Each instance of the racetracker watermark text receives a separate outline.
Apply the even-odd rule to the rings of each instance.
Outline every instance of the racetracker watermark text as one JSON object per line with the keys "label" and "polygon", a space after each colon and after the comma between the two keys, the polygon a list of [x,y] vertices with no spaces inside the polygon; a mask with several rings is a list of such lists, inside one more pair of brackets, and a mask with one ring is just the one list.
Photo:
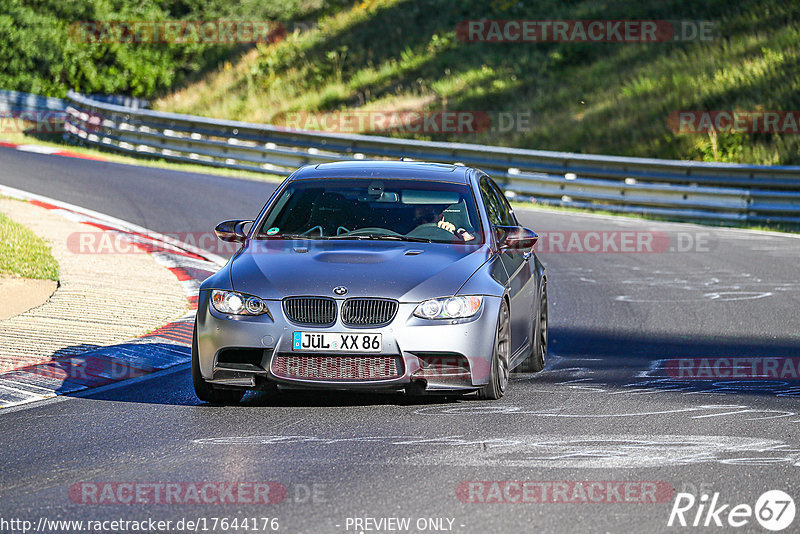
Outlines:
{"label": "racetracker watermark text", "polygon": [[598,231],[542,231],[537,233],[539,238],[534,248],[537,253],[626,253],[630,254],[643,253],[691,252],[711,252],[714,243],[709,232],[685,232],[669,233],[658,231]]}
{"label": "racetracker watermark text", "polygon": [[287,485],[276,481],[182,481],[178,482],[99,481],[73,483],[69,488],[69,498],[74,503],[84,505],[154,505],[158,504],[177,505],[270,505],[285,503],[301,504],[308,503],[320,504],[328,501],[328,489],[325,483],[295,483]]}
{"label": "racetracker watermark text", "polygon": [[625,503],[632,504],[669,502],[672,498],[675,489],[668,483],[663,481],[463,481],[456,487],[456,495],[461,502],[486,504],[499,503],[528,504],[544,504]]}
{"label": "racetracker watermark text", "polygon": [[62,133],[65,131],[64,126],[66,115],[63,111],[51,111],[26,111],[0,112],[0,134],[21,133],[25,132],[30,133],[44,134],[51,133]]}
{"label": "racetracker watermark text", "polygon": [[70,39],[75,42],[88,44],[95,43],[159,43],[182,44],[237,44],[270,43],[282,40],[288,33],[287,27],[278,21],[255,20],[227,20],[205,21],[173,20],[156,21],[152,20],[139,20],[135,21],[82,21],[73,23],[69,29]]}
{"label": "racetracker watermark text", "polygon": [[508,112],[483,110],[443,111],[355,110],[321,113],[297,111],[286,113],[281,127],[293,130],[314,130],[343,133],[452,134],[475,134],[488,132],[501,133],[531,131],[533,124],[533,112]]}
{"label": "racetracker watermark text", "polygon": [[456,28],[457,37],[462,41],[469,42],[519,43],[554,42],[594,43],[647,43],[681,41],[712,41],[716,36],[716,23],[712,21],[696,20],[671,21],[667,20],[597,20],[466,20],[459,23]]}
{"label": "racetracker watermark text", "polygon": [[269,481],[267,482],[82,482],[71,485],[69,489],[70,500],[75,503],[89,505],[150,504],[184,505],[189,504],[279,504],[287,498],[287,488],[279,482]]}
{"label": "racetracker watermark text", "polygon": [[709,111],[705,110],[687,110],[672,112],[667,118],[667,127],[676,134],[706,133],[710,132],[727,133],[764,133],[787,134],[800,134],[800,111],[730,110]]}
{"label": "racetracker watermark text", "polygon": [[694,358],[676,358],[665,361],[664,369],[669,377],[681,379],[714,380],[800,380],[800,357],[696,357]]}
{"label": "racetracker watermark text", "polygon": [[[700,231],[688,232],[669,232],[642,230],[630,231],[610,230],[580,231],[542,231],[537,232],[539,237],[534,249],[538,253],[621,253],[625,254],[710,252],[716,247],[711,232]],[[67,240],[67,248],[75,254],[133,254],[175,250],[170,245],[154,236],[105,231],[71,233]],[[232,255],[241,247],[240,243],[220,241],[213,232],[177,232],[166,234],[168,241],[179,242],[217,254]]]}

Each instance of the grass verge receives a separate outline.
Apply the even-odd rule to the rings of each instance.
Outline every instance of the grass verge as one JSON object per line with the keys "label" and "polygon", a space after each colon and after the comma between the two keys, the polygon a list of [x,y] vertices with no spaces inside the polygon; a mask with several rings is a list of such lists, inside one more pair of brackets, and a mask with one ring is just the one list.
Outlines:
{"label": "grass verge", "polygon": [[[797,42],[800,38],[800,3],[793,0],[709,0],[693,3],[658,0],[634,2],[557,1],[521,2],[460,0],[367,0],[334,10],[319,19],[315,29],[291,34],[283,41],[251,50],[153,103],[156,109],[224,118],[315,128],[314,120],[304,121],[304,114],[366,112],[477,111],[533,114],[529,124],[516,123],[505,129],[498,124],[482,133],[402,133],[398,135],[441,140],[596,154],[770,164],[800,164],[800,135],[734,132],[680,134],[670,127],[669,118],[680,110],[800,110]],[[647,43],[539,42],[466,42],[456,28],[467,20],[674,20],[676,29],[707,22],[713,30],[706,38]],[[371,134],[367,120],[355,128]]]}
{"label": "grass verge", "polygon": [[13,221],[0,212],[0,275],[10,275],[24,278],[58,280],[59,270],[58,264],[51,254],[49,246],[29,229]]}

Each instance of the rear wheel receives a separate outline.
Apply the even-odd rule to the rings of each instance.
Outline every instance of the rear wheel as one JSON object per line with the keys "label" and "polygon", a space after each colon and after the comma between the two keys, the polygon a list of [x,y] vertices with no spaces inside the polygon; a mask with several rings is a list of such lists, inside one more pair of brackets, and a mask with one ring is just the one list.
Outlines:
{"label": "rear wheel", "polygon": [[534,372],[538,372],[544,369],[547,356],[548,344],[548,310],[547,289],[546,280],[543,280],[540,295],[538,314],[533,322],[532,329],[532,342],[529,355],[520,365],[515,368],[515,371],[527,373]]}
{"label": "rear wheel", "polygon": [[498,317],[493,354],[492,356],[490,377],[489,382],[478,391],[478,399],[495,400],[499,399],[504,395],[509,379],[509,359],[510,337],[509,312],[508,306],[505,300],[502,300]]}
{"label": "rear wheel", "polygon": [[197,332],[197,327],[195,322],[193,337],[191,356],[191,369],[194,388],[197,397],[202,401],[214,404],[225,405],[238,403],[243,397],[245,390],[225,389],[216,388],[213,384],[209,384],[202,376],[200,372],[199,363]]}

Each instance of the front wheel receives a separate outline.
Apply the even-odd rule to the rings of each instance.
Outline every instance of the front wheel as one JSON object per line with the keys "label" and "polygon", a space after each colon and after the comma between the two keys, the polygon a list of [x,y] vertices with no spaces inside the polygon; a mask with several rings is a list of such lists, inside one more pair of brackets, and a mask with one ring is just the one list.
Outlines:
{"label": "front wheel", "polygon": [[212,404],[222,405],[235,404],[241,400],[245,392],[244,390],[226,389],[219,389],[210,384],[202,377],[199,366],[199,360],[197,334],[197,327],[195,322],[194,328],[191,355],[191,370],[194,389],[197,397],[202,401]]}
{"label": "front wheel", "polygon": [[509,379],[509,358],[510,336],[509,313],[508,304],[502,299],[497,324],[494,347],[491,364],[491,369],[489,382],[478,391],[478,398],[485,400],[496,400],[502,398],[505,392]]}

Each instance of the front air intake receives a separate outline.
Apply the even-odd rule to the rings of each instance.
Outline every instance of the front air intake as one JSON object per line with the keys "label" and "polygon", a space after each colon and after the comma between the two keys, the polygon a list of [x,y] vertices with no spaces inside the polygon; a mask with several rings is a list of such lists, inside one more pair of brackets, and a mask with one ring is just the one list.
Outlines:
{"label": "front air intake", "polygon": [[387,380],[400,378],[404,373],[402,358],[388,355],[366,356],[344,355],[330,355],[324,354],[316,355],[278,354],[273,359],[271,365],[271,373],[279,378],[300,380],[323,381],[356,381]]}

